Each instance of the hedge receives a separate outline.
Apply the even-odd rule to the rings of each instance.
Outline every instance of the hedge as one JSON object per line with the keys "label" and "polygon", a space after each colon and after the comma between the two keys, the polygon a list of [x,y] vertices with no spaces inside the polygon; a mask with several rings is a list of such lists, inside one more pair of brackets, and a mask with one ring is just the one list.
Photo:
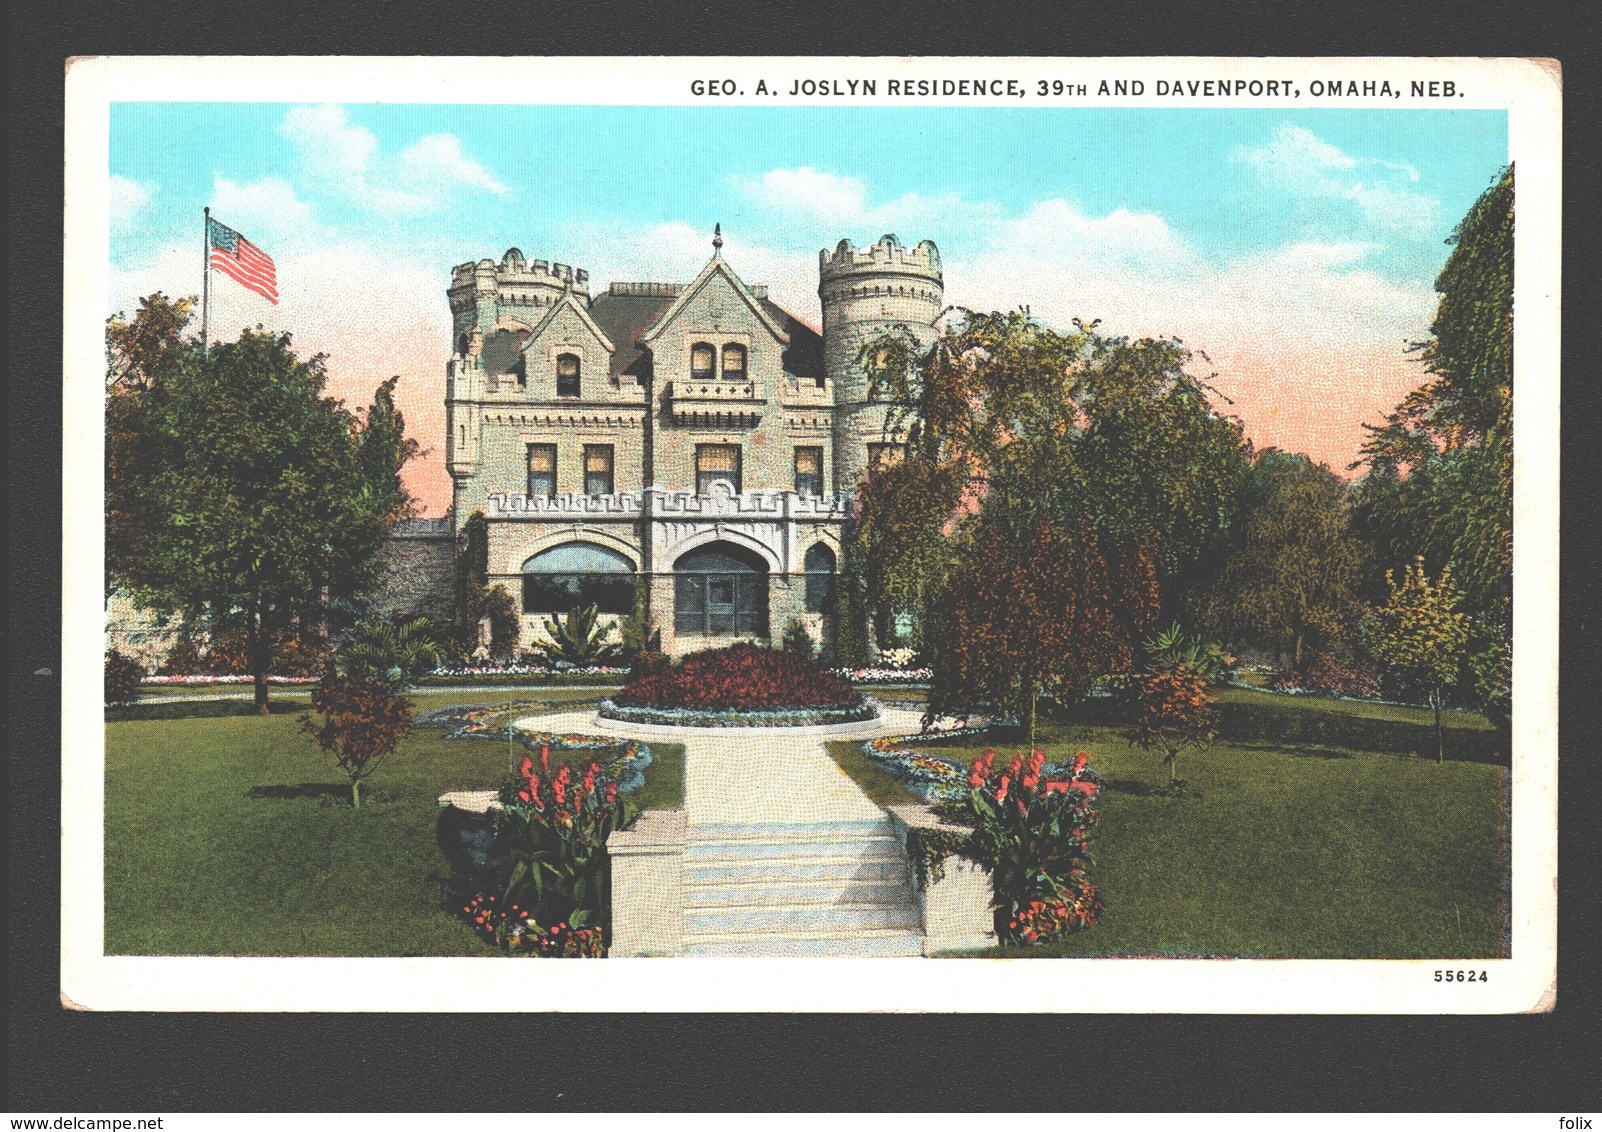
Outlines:
{"label": "hedge", "polygon": [[[1216,704],[1219,715],[1218,738],[1235,743],[1262,742],[1405,753],[1434,757],[1437,748],[1434,725],[1364,716],[1302,703],[1284,705],[1225,701]],[[1448,725],[1444,730],[1444,755],[1455,760],[1506,764],[1509,760],[1507,736],[1495,729]],[[1116,727],[1131,724],[1126,710],[1112,697],[1093,697],[1067,708],[1062,714],[1070,721]]]}

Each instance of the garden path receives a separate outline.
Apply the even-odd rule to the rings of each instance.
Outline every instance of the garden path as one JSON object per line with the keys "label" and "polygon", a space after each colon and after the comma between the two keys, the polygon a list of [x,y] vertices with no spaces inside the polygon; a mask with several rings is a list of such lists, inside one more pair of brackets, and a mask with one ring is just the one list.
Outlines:
{"label": "garden path", "polygon": [[685,751],[682,953],[690,955],[799,956],[901,956],[922,954],[923,938],[904,853],[887,816],[832,759],[822,744],[832,739],[865,739],[918,732],[922,714],[917,710],[886,705],[877,719],[852,724],[799,728],[707,728],[652,726],[600,719],[594,712],[575,709],[518,720],[516,727],[566,733],[600,733],[683,744]]}
{"label": "garden path", "polygon": [[684,808],[688,827],[727,824],[814,824],[880,820],[884,813],[831,758],[822,743],[841,738],[861,739],[918,733],[921,725],[920,710],[886,705],[877,719],[852,724],[817,727],[702,728],[643,725],[599,718],[593,709],[570,710],[518,719],[518,729],[573,733],[599,733],[684,744],[685,750]]}

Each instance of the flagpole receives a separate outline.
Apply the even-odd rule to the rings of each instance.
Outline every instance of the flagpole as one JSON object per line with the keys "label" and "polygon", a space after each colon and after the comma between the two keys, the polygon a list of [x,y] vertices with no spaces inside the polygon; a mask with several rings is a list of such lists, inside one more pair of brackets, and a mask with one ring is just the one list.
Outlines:
{"label": "flagpole", "polygon": [[205,206],[203,211],[205,216],[203,237],[204,253],[202,333],[203,351],[203,359],[209,358],[209,335],[208,331],[209,313],[209,283],[210,261],[209,226],[209,206]]}

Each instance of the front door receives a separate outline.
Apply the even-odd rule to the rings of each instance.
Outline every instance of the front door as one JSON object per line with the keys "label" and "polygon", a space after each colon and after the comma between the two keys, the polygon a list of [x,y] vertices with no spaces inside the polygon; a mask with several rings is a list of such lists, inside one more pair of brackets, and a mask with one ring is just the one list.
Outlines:
{"label": "front door", "polygon": [[766,562],[747,549],[720,542],[688,552],[675,563],[675,630],[680,634],[711,637],[724,636],[765,637],[768,633],[768,576]]}

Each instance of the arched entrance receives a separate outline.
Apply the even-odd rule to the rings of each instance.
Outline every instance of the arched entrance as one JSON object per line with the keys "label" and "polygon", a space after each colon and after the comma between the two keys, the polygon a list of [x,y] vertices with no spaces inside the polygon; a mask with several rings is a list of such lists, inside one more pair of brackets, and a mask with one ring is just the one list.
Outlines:
{"label": "arched entrance", "polygon": [[546,613],[565,613],[576,607],[594,604],[600,613],[628,615],[633,609],[635,580],[632,563],[621,554],[595,544],[575,542],[563,544],[530,557],[523,565],[523,610],[525,614]]}
{"label": "arched entrance", "polygon": [[727,542],[715,542],[688,551],[675,562],[675,631],[678,635],[760,637],[768,636],[769,580],[767,564],[757,553]]}

